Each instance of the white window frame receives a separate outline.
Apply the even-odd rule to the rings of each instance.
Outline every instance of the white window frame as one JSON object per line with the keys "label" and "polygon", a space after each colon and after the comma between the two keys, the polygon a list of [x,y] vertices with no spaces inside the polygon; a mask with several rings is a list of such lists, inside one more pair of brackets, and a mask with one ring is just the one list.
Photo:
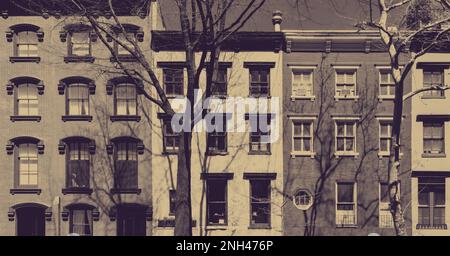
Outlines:
{"label": "white window frame", "polygon": [[[291,122],[291,144],[291,157],[294,158],[297,156],[309,156],[313,158],[316,154],[314,150],[314,122],[317,118],[314,116],[290,116],[289,118]],[[308,123],[310,123],[310,127],[311,131],[310,130],[311,138],[311,144],[310,146],[311,150],[309,151],[295,151],[294,148],[294,132],[295,122]]]}
{"label": "white window frame", "polygon": [[[318,67],[313,65],[309,66],[297,65],[292,65],[290,66],[291,72],[291,99],[292,101],[306,99],[313,101],[315,100],[314,87],[315,89],[314,82],[314,70]],[[295,72],[310,72],[311,76],[310,80],[311,84],[311,94],[309,95],[295,95],[293,90],[294,86],[293,87],[294,82]]]}
{"label": "white window frame", "polygon": [[391,100],[395,99],[395,83],[392,76],[387,76],[389,77],[389,81],[388,86],[393,86],[394,88],[394,94],[392,95],[382,95],[381,92],[381,74],[384,70],[385,71],[391,72],[391,67],[387,66],[377,66],[378,74],[378,80],[379,92],[378,97],[379,101],[386,100]]}
{"label": "white window frame", "polygon": [[[390,149],[392,141],[391,136],[392,138],[392,130],[393,122],[393,118],[377,118],[378,120],[378,150],[379,148],[378,156],[381,157],[386,156],[390,156]],[[390,128],[390,131],[388,128],[388,132],[390,139],[388,142],[388,151],[381,151],[381,138],[382,140],[381,133],[381,128],[382,124],[389,124]]]}
{"label": "white window frame", "polygon": [[[381,189],[382,183],[384,183],[388,184],[388,182],[379,182],[379,228],[393,228],[394,226],[392,215],[390,211],[390,202],[382,202],[381,200],[382,198],[381,193]],[[390,218],[389,223],[389,225],[385,225],[385,222],[382,221],[382,216],[385,218]],[[400,183],[398,186],[398,193],[400,193]]]}
{"label": "white window frame", "polygon": [[[357,150],[357,129],[359,118],[357,117],[333,117],[334,121],[334,127],[335,125],[334,132],[334,147],[335,155],[336,157],[345,156],[352,156],[357,157],[359,154]],[[353,130],[354,142],[353,151],[338,151],[337,148],[337,123],[339,123],[340,122],[353,122]],[[346,128],[343,133],[346,134]],[[345,146],[344,144],[344,148],[345,150]]]}
{"label": "white window frame", "polygon": [[[336,101],[343,100],[353,99],[353,100],[357,101],[359,98],[357,91],[357,71],[359,67],[360,66],[332,66],[335,70],[335,97],[334,97]],[[339,94],[340,90],[338,90],[337,81],[338,72],[340,72],[341,71],[353,71],[354,86],[353,90],[349,89],[353,91],[353,95],[344,96],[340,96]]]}
{"label": "white window frame", "polygon": [[[337,227],[353,227],[357,226],[358,220],[357,216],[358,218],[357,205],[358,207],[357,200],[357,182],[335,182],[335,223]],[[354,223],[343,224],[339,221],[339,213],[344,214],[349,212],[351,211],[342,210],[338,210],[338,184],[341,183],[353,183],[353,213]]]}

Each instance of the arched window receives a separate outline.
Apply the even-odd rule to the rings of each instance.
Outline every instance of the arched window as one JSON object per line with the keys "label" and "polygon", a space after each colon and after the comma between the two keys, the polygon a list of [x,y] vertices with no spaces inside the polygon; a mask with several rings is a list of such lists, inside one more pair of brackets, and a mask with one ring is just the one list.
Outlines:
{"label": "arched window", "polygon": [[68,77],[60,81],[58,88],[60,94],[66,94],[66,112],[64,117],[63,115],[63,121],[91,121],[92,117],[90,114],[90,109],[89,98],[90,94],[95,94],[95,82],[89,78],[81,77]]}
{"label": "arched window", "polygon": [[9,221],[16,221],[16,236],[45,236],[45,221],[51,221],[52,212],[50,207],[41,204],[35,203],[21,203],[13,206],[9,209],[8,215]]}
{"label": "arched window", "polygon": [[[143,41],[144,33],[140,27],[132,24],[122,24],[123,30],[117,27],[113,27],[113,31],[116,35],[117,39],[121,44],[114,40],[114,48],[117,55],[120,61],[135,61],[132,55],[124,46],[125,46],[132,50],[134,49],[133,41],[135,43]],[[113,41],[111,37],[107,37],[108,41]],[[111,58],[111,61],[114,61],[114,58]]]}
{"label": "arched window", "polygon": [[119,77],[110,80],[107,84],[107,93],[111,95],[114,91],[114,114],[111,118],[111,121],[140,121],[140,117],[137,113],[137,96],[143,86],[142,81],[137,79],[134,80],[127,77]]}
{"label": "arched window", "polygon": [[11,62],[35,61],[39,62],[40,60],[38,52],[38,43],[43,41],[44,34],[39,27],[31,24],[18,24],[10,27],[10,31],[7,32],[7,41],[14,42],[14,46],[13,57],[10,58]]}
{"label": "arched window", "polygon": [[43,142],[36,138],[30,137],[18,137],[11,140],[7,146],[7,154],[14,154],[14,168],[15,178],[14,182],[15,188],[10,190],[12,194],[21,193],[40,193],[40,189],[38,189],[39,173],[38,154],[43,154],[44,148]]}
{"label": "arched window", "polygon": [[85,137],[69,137],[62,140],[59,145],[59,150],[60,154],[66,154],[66,188],[63,189],[63,194],[89,194],[93,192],[90,188],[91,155],[95,153],[95,142]]}
{"label": "arched window", "polygon": [[92,55],[92,42],[96,41],[97,37],[95,33],[90,26],[83,24],[71,24],[64,27],[64,28],[60,33],[60,38],[63,43],[67,41],[68,51],[68,55],[64,58],[65,62],[92,62],[96,59]]}
{"label": "arched window", "polygon": [[99,217],[99,213],[96,207],[88,204],[80,203],[72,203],[74,204],[67,205],[64,209],[62,213],[62,217],[63,221],[69,220],[69,234],[74,234],[82,236],[93,236],[93,221],[98,221]]}
{"label": "arched window", "polygon": [[119,137],[111,140],[112,144],[108,146],[108,153],[114,153],[114,188],[113,193],[140,193],[141,189],[138,189],[138,154],[143,154],[144,146],[141,140],[131,137]]}
{"label": "arched window", "polygon": [[43,94],[44,86],[42,81],[35,78],[29,77],[19,77],[11,80],[7,86],[8,94],[15,94],[14,114],[10,117],[12,121],[40,121],[39,110],[39,102],[38,95]]}

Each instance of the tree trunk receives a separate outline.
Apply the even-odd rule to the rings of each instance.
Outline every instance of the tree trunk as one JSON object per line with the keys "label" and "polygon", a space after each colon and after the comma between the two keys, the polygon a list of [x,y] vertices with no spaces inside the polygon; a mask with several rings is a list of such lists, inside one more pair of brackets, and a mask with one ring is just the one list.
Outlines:
{"label": "tree trunk", "polygon": [[191,146],[192,132],[181,132],[180,137],[180,143],[178,156],[177,177],[176,209],[175,214],[175,223],[174,236],[192,236],[192,219],[191,196]]}

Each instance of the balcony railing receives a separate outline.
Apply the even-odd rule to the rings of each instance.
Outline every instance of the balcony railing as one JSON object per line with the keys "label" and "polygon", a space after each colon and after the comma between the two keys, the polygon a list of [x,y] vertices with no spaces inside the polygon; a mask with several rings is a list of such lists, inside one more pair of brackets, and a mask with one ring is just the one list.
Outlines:
{"label": "balcony railing", "polygon": [[351,210],[352,211],[342,211],[338,210],[336,213],[336,225],[342,227],[351,226],[355,226],[356,224],[356,216],[355,211]]}

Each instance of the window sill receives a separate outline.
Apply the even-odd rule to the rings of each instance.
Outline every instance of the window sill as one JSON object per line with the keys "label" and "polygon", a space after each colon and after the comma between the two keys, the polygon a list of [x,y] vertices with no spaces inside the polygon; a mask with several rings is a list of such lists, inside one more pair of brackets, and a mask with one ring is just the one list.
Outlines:
{"label": "window sill", "polygon": [[292,159],[295,159],[297,157],[306,157],[315,158],[316,153],[312,152],[291,152],[290,154]]}
{"label": "window sill", "polygon": [[67,63],[93,63],[95,61],[95,57],[91,56],[65,56],[64,58],[64,62]]}
{"label": "window sill", "polygon": [[272,97],[268,94],[250,94],[249,97],[254,98],[265,98],[269,99]]}
{"label": "window sill", "polygon": [[31,121],[40,122],[41,120],[41,116],[25,116],[13,115],[15,116],[10,116],[10,120],[13,122],[20,121]]}
{"label": "window sill", "polygon": [[40,57],[10,57],[10,61],[11,63],[20,62],[31,62],[38,63],[42,60],[41,59]]}
{"label": "window sill", "polygon": [[227,230],[228,228],[227,224],[220,225],[216,224],[214,225],[206,225],[205,229],[208,231],[214,231]]}
{"label": "window sill", "polygon": [[291,96],[291,101],[302,100],[308,100],[313,101],[315,100],[315,96],[311,95],[313,96]]}
{"label": "window sill", "polygon": [[33,194],[40,195],[42,190],[41,189],[33,188],[18,188],[14,189],[10,189],[10,193],[11,195],[20,194]]}
{"label": "window sill", "polygon": [[163,150],[162,155],[167,155],[165,156],[172,155],[178,155],[178,151],[164,151]]}
{"label": "window sill", "polygon": [[247,228],[250,229],[271,229],[271,225],[269,224],[252,224]]}
{"label": "window sill", "polygon": [[445,158],[446,156],[446,154],[444,153],[424,153],[420,156],[423,158]]}
{"label": "window sill", "polygon": [[359,97],[360,96],[336,96],[333,98],[337,101],[342,100],[351,100],[358,101]]}
{"label": "window sill", "polygon": [[250,151],[249,150],[248,155],[271,155],[271,152],[257,151]]}
{"label": "window sill", "polygon": [[360,227],[356,224],[341,224],[343,225],[336,224],[336,228],[357,228]]}
{"label": "window sill", "polygon": [[86,121],[91,122],[93,118],[92,116],[88,115],[66,115],[62,116],[62,121],[66,122],[67,121]]}
{"label": "window sill", "polygon": [[[390,157],[390,153],[388,152],[379,152],[378,155],[379,158]],[[403,155],[403,153],[400,153],[400,159]]]}
{"label": "window sill", "polygon": [[418,224],[416,225],[416,229],[420,229],[435,230],[446,230],[447,228],[447,224],[436,225],[430,226],[432,225]]}
{"label": "window sill", "polygon": [[[174,218],[170,218],[158,219],[157,222],[157,227],[162,228],[171,228],[175,227],[175,218],[173,217]],[[195,221],[197,220],[192,220],[192,227],[196,227],[197,222]]]}
{"label": "window sill", "polygon": [[424,99],[444,99],[447,97],[443,96],[422,96],[419,98]]}
{"label": "window sill", "polygon": [[168,94],[166,97],[169,99],[178,99],[185,98],[185,95],[181,95],[180,93],[180,95],[176,94]]}
{"label": "window sill", "polygon": [[85,194],[89,195],[92,194],[93,190],[89,188],[66,188],[62,189],[62,195],[71,194]]}
{"label": "window sill", "polygon": [[142,190],[140,189],[135,189],[119,188],[114,188],[109,191],[113,194],[135,194],[139,195],[140,194]]}
{"label": "window sill", "polygon": [[356,158],[360,155],[358,153],[350,152],[337,152],[334,154],[336,158],[343,157],[352,157]]}
{"label": "window sill", "polygon": [[141,119],[141,117],[137,115],[114,115],[109,117],[112,122],[121,121],[130,121],[139,122]]}
{"label": "window sill", "polygon": [[229,154],[229,152],[227,151],[208,151],[207,155],[210,156],[225,156]]}
{"label": "window sill", "polygon": [[[123,55],[119,55],[118,57],[117,55],[117,60],[118,58],[119,62],[137,62],[138,60],[134,57],[130,55],[131,56]],[[116,60],[113,56],[111,57],[110,58],[110,62],[115,63],[116,61]]]}
{"label": "window sill", "polygon": [[395,98],[395,96],[378,96],[379,103],[380,102],[384,101],[382,100],[386,100],[393,101]]}

